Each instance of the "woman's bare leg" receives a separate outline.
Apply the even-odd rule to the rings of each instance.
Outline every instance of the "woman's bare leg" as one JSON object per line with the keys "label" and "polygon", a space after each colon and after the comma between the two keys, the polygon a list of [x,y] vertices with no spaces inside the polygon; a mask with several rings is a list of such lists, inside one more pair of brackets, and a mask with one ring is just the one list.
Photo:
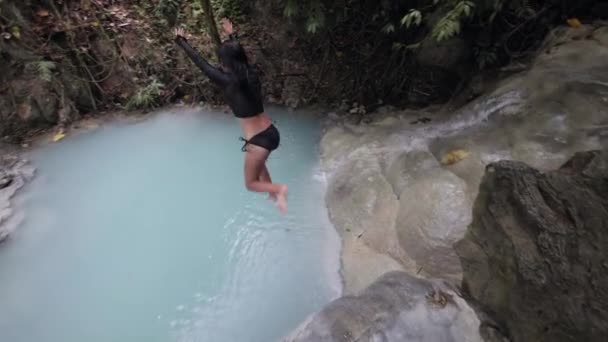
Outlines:
{"label": "woman's bare leg", "polygon": [[[269,172],[265,163],[263,164],[262,170],[260,174],[259,179],[260,181],[265,182],[272,183],[272,181]],[[272,193],[269,193],[268,199],[272,200],[272,201],[276,202],[277,199],[276,194]]]}
{"label": "woman's bare leg", "polygon": [[245,179],[246,187],[249,191],[260,192],[266,192],[270,194],[270,196],[276,196],[277,200],[277,205],[283,214],[287,209],[287,191],[288,189],[286,185],[276,184],[263,180],[262,172],[266,169],[265,164],[269,154],[268,151],[260,147],[253,145],[247,146],[247,151],[245,159]]}

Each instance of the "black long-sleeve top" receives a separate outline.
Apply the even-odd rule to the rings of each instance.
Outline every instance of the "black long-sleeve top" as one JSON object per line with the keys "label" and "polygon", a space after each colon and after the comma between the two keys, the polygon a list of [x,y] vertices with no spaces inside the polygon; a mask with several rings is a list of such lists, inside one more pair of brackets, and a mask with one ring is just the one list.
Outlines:
{"label": "black long-sleeve top", "polygon": [[225,72],[211,65],[189,44],[185,38],[178,36],[175,41],[186,53],[189,57],[203,72],[213,83],[220,87],[228,104],[237,118],[245,118],[252,117],[264,112],[263,102],[260,83],[257,76],[254,71],[250,68],[248,70],[252,77],[248,77],[246,82],[240,81],[232,72]]}

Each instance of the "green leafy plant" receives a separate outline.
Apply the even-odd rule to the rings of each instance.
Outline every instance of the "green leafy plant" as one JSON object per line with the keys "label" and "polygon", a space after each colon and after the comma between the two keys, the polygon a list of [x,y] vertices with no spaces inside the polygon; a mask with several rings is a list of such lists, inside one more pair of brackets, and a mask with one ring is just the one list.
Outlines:
{"label": "green leafy plant", "polygon": [[411,9],[401,20],[401,26],[405,25],[407,29],[413,26],[418,26],[421,24],[422,20],[422,15],[420,11],[415,9]]}
{"label": "green leafy plant", "polygon": [[181,0],[160,0],[156,6],[154,10],[154,14],[159,18],[167,23],[168,25],[173,26],[176,22],[179,15],[179,9]]}
{"label": "green leafy plant", "polygon": [[283,13],[285,17],[290,18],[295,17],[298,13],[298,4],[296,0],[286,0],[284,6]]}
{"label": "green leafy plant", "polygon": [[391,23],[387,23],[382,29],[383,32],[388,34],[389,33],[395,32],[395,26]]}
{"label": "green leafy plant", "polygon": [[473,11],[474,3],[470,1],[458,1],[450,11],[441,18],[433,28],[431,35],[436,41],[440,42],[451,38],[460,33],[461,29],[461,21],[465,18],[470,17]]}
{"label": "green leafy plant", "polygon": [[126,109],[130,110],[139,109],[148,109],[152,108],[156,106],[163,89],[164,85],[156,79],[153,79],[148,85],[138,90],[136,94],[128,101],[126,105]]}
{"label": "green leafy plant", "polygon": [[216,17],[220,18],[227,17],[233,19],[240,17],[244,14],[244,9],[248,6],[241,0],[212,0],[212,3]]}
{"label": "green leafy plant", "polygon": [[474,55],[479,69],[484,69],[496,63],[498,59],[495,45],[494,47],[490,47],[482,48],[476,47],[472,50]]}
{"label": "green leafy plant", "polygon": [[46,82],[52,82],[53,72],[56,68],[56,63],[51,61],[41,60],[39,61],[30,62],[27,67],[32,71],[33,71],[38,78]]}

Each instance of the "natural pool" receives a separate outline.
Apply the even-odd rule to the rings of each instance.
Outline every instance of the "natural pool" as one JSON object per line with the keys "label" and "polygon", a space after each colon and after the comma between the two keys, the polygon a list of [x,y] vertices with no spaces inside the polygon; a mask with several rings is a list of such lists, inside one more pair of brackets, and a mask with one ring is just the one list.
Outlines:
{"label": "natural pool", "polygon": [[26,215],[25,221],[0,248],[0,340],[13,342],[176,341],[275,341],[287,334],[309,315],[339,295],[339,238],[329,223],[323,199],[325,183],[318,164],[318,144],[320,129],[317,119],[309,113],[288,113],[275,107],[269,111],[282,133],[282,145],[271,157],[268,165],[273,178],[290,186],[289,213],[283,217],[265,195],[249,193],[244,188],[239,125],[233,117],[224,113],[183,110],[162,112],[143,122],[107,124],[92,132],[68,138],[32,152],[30,157],[38,175],[18,199],[18,206]]}

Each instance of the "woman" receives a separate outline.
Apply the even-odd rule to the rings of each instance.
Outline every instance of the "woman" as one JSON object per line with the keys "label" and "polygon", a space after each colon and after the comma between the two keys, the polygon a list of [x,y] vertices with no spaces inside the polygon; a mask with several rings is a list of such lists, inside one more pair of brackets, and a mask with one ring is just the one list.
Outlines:
{"label": "woman", "polygon": [[230,39],[221,44],[217,52],[221,65],[219,69],[212,66],[195,50],[188,43],[185,37],[185,32],[182,28],[175,29],[176,43],[182,47],[191,60],[223,91],[226,101],[240,122],[244,137],[240,138],[245,142],[241,151],[246,152],[244,169],[246,187],[249,191],[269,193],[269,198],[274,201],[281,212],[285,213],[287,209],[287,198],[288,186],[280,184],[273,183],[265,163],[271,152],[279,146],[280,136],[278,131],[264,111],[260,81],[256,72],[249,64],[244,50],[237,40],[233,30],[232,23],[224,18],[222,25],[225,32],[229,35]]}

